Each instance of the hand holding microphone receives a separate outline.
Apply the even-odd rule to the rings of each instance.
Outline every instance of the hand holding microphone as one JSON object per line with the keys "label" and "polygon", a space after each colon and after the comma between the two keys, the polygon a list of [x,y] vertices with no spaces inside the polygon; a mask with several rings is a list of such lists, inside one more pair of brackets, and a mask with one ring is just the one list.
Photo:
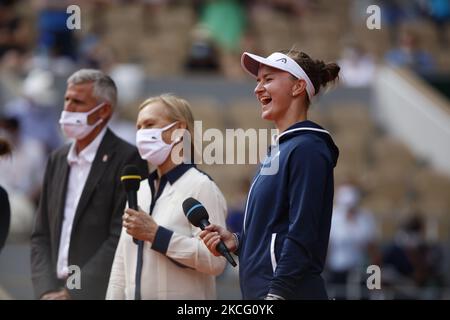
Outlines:
{"label": "hand holding microphone", "polygon": [[[127,195],[128,207],[131,209],[138,211],[137,192],[140,186],[141,176],[138,168],[134,165],[128,165],[123,168],[121,176],[121,181],[124,189]],[[136,245],[138,240],[134,238],[133,240]]]}
{"label": "hand holding microphone", "polygon": [[225,229],[217,225],[211,225],[209,221],[209,216],[204,206],[197,200],[193,198],[188,198],[183,203],[183,209],[186,216],[191,224],[202,229],[202,233],[200,235],[208,249],[216,256],[223,255],[234,268],[236,263],[230,253],[229,248],[233,251],[237,250],[233,234]]}
{"label": "hand holding microphone", "polygon": [[237,243],[235,238],[233,234],[224,228],[220,226],[213,224],[209,224],[211,225],[206,226],[204,230],[199,235],[202,240],[207,247],[213,255],[218,256],[222,255],[218,250],[217,252],[217,247],[221,241],[226,247],[231,252],[235,252],[237,249]]}
{"label": "hand holding microphone", "polygon": [[123,218],[123,225],[126,229],[127,233],[133,236],[133,242],[138,245],[138,240],[153,242],[158,226],[151,216],[138,207],[137,192],[139,189],[141,178],[139,170],[135,165],[128,165],[122,170],[121,181],[127,195],[128,205],[129,209],[126,209]]}

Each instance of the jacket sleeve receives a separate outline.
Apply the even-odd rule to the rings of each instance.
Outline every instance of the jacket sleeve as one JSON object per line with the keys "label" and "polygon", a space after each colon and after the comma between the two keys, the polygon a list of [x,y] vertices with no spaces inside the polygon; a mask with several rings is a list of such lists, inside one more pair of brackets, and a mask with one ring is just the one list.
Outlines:
{"label": "jacket sleeve", "polygon": [[301,283],[303,277],[309,272],[316,247],[319,238],[321,215],[330,164],[326,157],[315,143],[311,141],[296,147],[291,153],[288,164],[289,168],[288,177],[289,224],[287,236],[284,241],[278,263],[269,289],[269,293],[288,299],[293,297],[297,286]]}
{"label": "jacket sleeve", "polygon": [[60,289],[59,281],[58,281],[55,268],[52,263],[51,250],[51,243],[48,216],[49,212],[48,196],[49,191],[49,182],[52,175],[52,155],[47,162],[44,178],[44,182],[36,215],[33,231],[31,237],[31,269],[32,279],[35,295],[37,299],[47,292]]}
{"label": "jacket sleeve", "polygon": [[[116,182],[112,191],[114,194],[115,203],[112,214],[111,221],[109,228],[109,235],[99,249],[81,269],[82,281],[82,290],[71,290],[70,295],[75,299],[104,299],[115,253],[122,228],[122,217],[126,202],[126,195],[121,186],[119,177],[120,173],[119,171]],[[123,159],[122,166],[130,163],[138,165],[141,160],[137,151]]]}
{"label": "jacket sleeve", "polygon": [[[191,226],[191,232],[192,236],[188,236],[177,233],[160,226],[155,237],[152,248],[162,253],[184,266],[189,267],[203,273],[216,276],[222,273],[226,264],[225,258],[212,255],[202,241],[198,236],[202,229]],[[214,182],[208,180],[207,182],[203,182],[198,188],[198,193],[193,195],[203,204],[208,212],[211,223],[225,226],[225,221],[227,210],[225,200],[221,192]]]}

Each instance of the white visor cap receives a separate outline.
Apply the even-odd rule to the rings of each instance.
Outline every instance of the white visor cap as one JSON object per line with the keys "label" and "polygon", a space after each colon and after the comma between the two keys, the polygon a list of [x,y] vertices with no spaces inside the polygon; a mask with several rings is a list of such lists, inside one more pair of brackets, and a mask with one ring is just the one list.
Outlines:
{"label": "white visor cap", "polygon": [[298,79],[303,79],[306,83],[306,90],[310,101],[315,94],[315,90],[313,85],[310,79],[306,73],[293,59],[286,55],[282,53],[278,52],[273,53],[266,58],[253,54],[246,52],[244,52],[241,57],[241,65],[245,71],[247,71],[251,76],[257,77],[258,72],[260,64],[266,65],[271,67],[285,71],[289,73]]}

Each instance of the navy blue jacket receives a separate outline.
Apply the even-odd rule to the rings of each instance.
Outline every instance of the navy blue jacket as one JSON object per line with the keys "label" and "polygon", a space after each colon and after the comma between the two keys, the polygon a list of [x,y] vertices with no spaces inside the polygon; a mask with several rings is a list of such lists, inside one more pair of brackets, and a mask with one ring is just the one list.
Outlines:
{"label": "navy blue jacket", "polygon": [[302,121],[290,127],[278,137],[278,147],[272,148],[254,179],[248,195],[243,230],[239,235],[240,284],[244,299],[261,299],[270,293],[289,299],[328,299],[321,273],[324,267],[328,245],[334,192],[333,170],[336,165],[339,152],[327,131],[311,121]]}

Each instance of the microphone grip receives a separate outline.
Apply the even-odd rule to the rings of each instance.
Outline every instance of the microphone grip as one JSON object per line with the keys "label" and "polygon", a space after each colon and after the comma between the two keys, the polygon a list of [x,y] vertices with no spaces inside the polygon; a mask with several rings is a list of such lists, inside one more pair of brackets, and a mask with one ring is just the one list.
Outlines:
{"label": "microphone grip", "polygon": [[[221,255],[225,257],[228,262],[234,267],[237,265],[235,261],[231,255],[228,249],[222,240],[221,240],[217,246],[216,245],[216,250],[221,253]],[[210,225],[209,221],[205,219],[204,219],[200,221],[200,227],[203,231],[204,230],[206,226]]]}
{"label": "microphone grip", "polygon": [[237,264],[236,263],[234,260],[225,244],[224,245],[223,241],[220,241],[218,245],[216,246],[216,250],[220,252],[233,267],[236,267]]}
{"label": "microphone grip", "polygon": [[128,207],[134,210],[138,210],[137,197],[137,192],[135,191],[128,191],[127,193]]}
{"label": "microphone grip", "polygon": [[[128,191],[127,194],[128,206],[129,208],[137,211],[138,210],[137,197],[137,192],[135,191]],[[136,244],[138,244],[138,239],[133,238],[133,242]]]}

